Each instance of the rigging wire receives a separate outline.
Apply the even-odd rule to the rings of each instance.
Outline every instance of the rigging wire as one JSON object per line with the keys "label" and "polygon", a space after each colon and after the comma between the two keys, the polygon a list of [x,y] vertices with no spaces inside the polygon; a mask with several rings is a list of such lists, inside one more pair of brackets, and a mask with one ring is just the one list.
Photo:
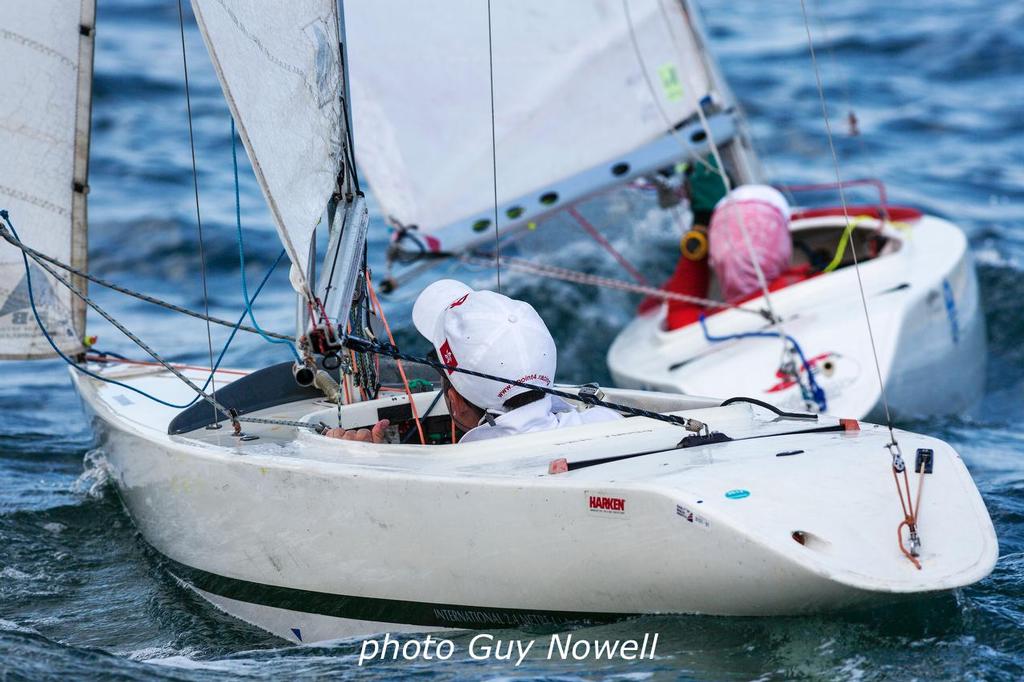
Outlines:
{"label": "rigging wire", "polygon": [[[838,157],[835,147],[822,80],[815,52],[805,0],[800,0],[809,51],[814,73],[828,142],[838,187],[837,188],[845,222],[849,225],[851,221],[843,184]],[[888,429],[892,443],[899,450],[892,422],[885,384],[882,377],[876,343],[870,316],[855,243],[851,240],[850,247],[866,324],[871,347]]]}
{"label": "rigging wire", "polygon": [[872,177],[878,177],[879,175],[873,162],[873,156],[867,148],[865,137],[861,132],[859,128],[853,102],[851,83],[848,71],[840,68],[831,37],[829,34],[827,24],[824,20],[820,0],[815,0],[814,11],[818,26],[824,38],[829,60],[833,73],[837,74],[843,94],[844,103],[848,111],[848,120],[850,127],[849,135],[857,138],[858,144],[863,160],[867,164],[869,172]]}
{"label": "rigging wire", "polygon": [[[683,294],[654,287],[635,284],[627,281],[595,275],[580,271],[503,256],[501,260],[503,267],[557,280],[641,294],[662,300],[690,303],[713,309],[729,309],[751,314],[768,319],[767,311],[754,309],[735,304]],[[490,256],[482,257],[470,253],[457,256],[461,262],[473,265],[490,266],[494,261]]]}
{"label": "rigging wire", "polygon": [[637,283],[643,286],[648,286],[649,282],[638,269],[629,262],[584,216],[579,212],[575,206],[571,206],[566,209],[569,215],[574,218],[578,225],[597,243],[609,253]]}
{"label": "rigging wire", "polygon": [[[341,250],[340,246],[341,242],[339,238],[332,260],[330,271],[327,280],[327,284],[323,294],[322,303],[326,308],[331,292],[334,288],[334,276],[338,262]],[[342,214],[342,218],[341,225],[339,229],[341,234],[343,234],[348,222],[349,210],[345,210]],[[331,206],[329,202],[327,211],[330,212]],[[330,245],[330,237],[328,242]],[[332,225],[334,220],[331,220]]]}
{"label": "rigging wire", "polygon": [[[34,259],[38,265],[72,293],[102,316],[106,320],[162,365],[166,369],[181,380],[215,408],[214,419],[218,410],[227,416],[234,413],[220,405],[215,396],[208,394],[164,359],[160,355],[137,336],[114,318],[88,296],[43,261],[39,259]],[[28,262],[28,252],[23,249],[22,254],[26,270],[27,283],[29,288],[30,300],[34,315],[47,340],[61,358],[73,366],[79,367],[59,349],[45,328],[35,306],[34,297],[31,287],[31,274]],[[20,240],[6,210],[0,210],[0,216],[7,224],[16,239]],[[123,385],[140,394],[144,393],[129,386]],[[0,233],[7,231],[0,226]]]}
{"label": "rigging wire", "polygon": [[242,292],[247,314],[254,328],[263,339],[272,344],[286,344],[297,363],[301,363],[301,358],[291,341],[268,336],[256,321],[249,299],[246,272],[240,202],[240,187],[238,167],[235,122],[231,116],[231,143],[234,179],[235,211],[240,267]]}
{"label": "rigging wire", "polygon": [[[227,320],[208,315],[132,290],[66,264],[54,258],[33,249],[8,234],[0,233],[1,237],[16,247],[22,250],[35,260],[43,260],[71,274],[117,292],[172,311],[199,319],[205,320],[218,325],[251,333],[260,334],[256,329],[245,325],[233,323]],[[294,337],[273,332],[264,332],[268,336],[295,342]]]}
{"label": "rigging wire", "polygon": [[491,140],[493,192],[494,217],[495,255],[494,261],[497,283],[497,293],[501,293],[500,248],[498,216],[497,172],[494,91],[493,48],[492,33],[491,0],[487,0],[488,40],[489,72]]}
{"label": "rigging wire", "polygon": [[[182,0],[178,0],[179,26],[188,122],[190,148],[198,234],[204,309],[207,316],[209,316],[209,301],[207,281],[207,265],[202,228],[195,147],[186,49]],[[206,326],[210,364],[214,365],[211,324],[207,319]],[[212,390],[216,393],[216,384],[211,373]],[[216,407],[214,407],[214,418],[216,421]]]}
{"label": "rigging wire", "polygon": [[[26,268],[26,281],[28,286],[29,302],[38,325],[44,337],[58,356],[78,371],[98,380],[120,386],[158,403],[172,408],[183,409],[192,405],[200,399],[202,395],[198,395],[191,401],[184,404],[176,404],[166,401],[135,387],[95,373],[83,367],[61,351],[43,324],[36,308],[30,270],[27,258],[32,257],[35,261],[50,260],[21,243],[6,210],[0,210],[0,216],[7,224],[13,234],[14,240],[9,237],[0,225],[0,235],[10,243],[21,250]],[[237,322],[233,325],[225,321],[211,320],[217,322],[225,322],[232,330],[216,361],[210,369],[211,375],[205,381],[202,387],[204,391],[211,383],[213,373],[217,372],[238,330],[246,330],[241,324],[246,314],[244,310]],[[282,249],[277,258],[272,264],[260,282],[250,302],[254,302],[261,292],[278,265],[287,253]],[[47,268],[51,275],[55,276],[60,283],[67,285],[64,279],[58,277]],[[102,353],[106,355],[118,355],[110,353]],[[64,267],[70,272],[70,268]]]}
{"label": "rigging wire", "polygon": [[[905,519],[897,526],[897,537],[900,550],[919,571],[922,567],[919,558],[920,539],[917,528],[921,490],[924,478],[924,467],[920,472],[916,505],[912,502],[909,478],[892,422],[885,384],[882,377],[875,339],[859,264],[855,243],[851,240],[850,247],[870,343],[890,438],[888,446],[892,463],[892,471]],[[834,142],[822,80],[815,52],[808,14],[805,0],[800,0],[809,51],[835,174],[838,185],[838,191],[845,221],[849,226],[851,222],[840,170],[840,166]],[[908,530],[910,549],[904,546],[902,530],[906,526]],[[900,481],[900,473],[903,479],[903,486]]]}
{"label": "rigging wire", "polygon": [[528,383],[472,370],[456,365],[450,365],[428,357],[423,357],[401,352],[394,346],[352,336],[345,338],[345,345],[358,352],[368,352],[431,367],[439,371],[456,372],[504,384],[536,390],[549,395],[583,403],[588,405],[605,407],[632,416],[640,416],[684,427],[688,430],[695,430],[696,425],[705,426],[696,420],[670,413],[662,413],[628,405],[606,401],[591,393],[573,393],[550,387]]}

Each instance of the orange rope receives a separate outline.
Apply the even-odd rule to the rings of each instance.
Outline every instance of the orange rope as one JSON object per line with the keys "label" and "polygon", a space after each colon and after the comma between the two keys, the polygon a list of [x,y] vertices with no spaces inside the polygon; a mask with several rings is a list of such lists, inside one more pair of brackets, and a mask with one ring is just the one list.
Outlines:
{"label": "orange rope", "polygon": [[[344,403],[348,405],[352,404],[351,385],[351,374],[343,372],[340,375],[341,383],[344,395]],[[351,333],[351,325],[346,322],[346,328],[347,332]],[[354,355],[352,355],[352,367],[355,367]]]}
{"label": "orange rope", "polygon": [[[161,363],[151,361],[133,360],[118,358],[111,356],[86,355],[86,360],[96,362],[149,366],[155,366],[164,367]],[[211,368],[183,364],[167,363],[171,366],[177,369],[193,370],[197,371],[210,372]],[[218,373],[246,376],[250,373],[248,372],[236,370],[218,369]]]}
{"label": "orange rope", "polygon": [[[411,391],[408,380],[401,361],[396,359],[396,364],[406,393],[408,397],[409,403],[416,425],[421,444],[426,444],[426,439],[416,404]],[[382,307],[377,297],[368,270],[365,276],[368,291],[372,302],[384,326],[390,344],[394,347],[396,346],[394,339]]]}
{"label": "orange rope", "polygon": [[911,527],[907,520],[902,521],[897,528],[897,533],[899,546],[904,555],[911,561],[919,571],[922,567],[920,561],[909,552],[905,547],[903,541],[902,530],[904,526]]}
{"label": "orange rope", "polygon": [[[920,561],[909,552],[904,545],[902,531],[905,525],[912,532],[916,531],[916,516],[915,511],[916,507],[911,498],[911,492],[908,474],[904,466],[903,473],[906,495],[904,499],[904,486],[901,486],[897,470],[893,466],[892,471],[903,513],[905,519],[897,526],[897,537],[899,546],[902,552],[915,566],[920,571],[922,567]],[[919,482],[917,503],[919,506],[921,490],[923,486],[923,470]]]}

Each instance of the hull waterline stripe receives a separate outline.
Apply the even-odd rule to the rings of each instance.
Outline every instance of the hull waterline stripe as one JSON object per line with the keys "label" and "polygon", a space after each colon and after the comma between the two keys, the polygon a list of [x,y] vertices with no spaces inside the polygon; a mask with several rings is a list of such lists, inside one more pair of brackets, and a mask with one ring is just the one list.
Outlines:
{"label": "hull waterline stripe", "polygon": [[642,614],[537,610],[408,601],[328,593],[270,585],[227,577],[185,565],[165,557],[168,571],[180,580],[205,592],[243,602],[304,613],[350,619],[410,625],[468,629],[480,629],[578,624],[596,624],[613,622]]}

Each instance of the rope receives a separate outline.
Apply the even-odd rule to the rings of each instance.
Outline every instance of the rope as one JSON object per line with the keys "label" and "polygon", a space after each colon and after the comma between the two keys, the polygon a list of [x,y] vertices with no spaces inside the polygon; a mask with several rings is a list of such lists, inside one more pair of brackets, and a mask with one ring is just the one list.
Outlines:
{"label": "rope", "polygon": [[578,225],[585,231],[615,259],[633,278],[638,283],[645,286],[650,284],[638,269],[637,269],[618,251],[614,247],[575,207],[569,207],[567,211],[577,222]]}
{"label": "rope", "polygon": [[239,416],[235,419],[240,422],[259,424],[278,425],[290,426],[296,428],[302,428],[319,432],[321,431],[321,427],[308,422],[293,420]]}
{"label": "rope", "polygon": [[457,372],[500,383],[539,391],[543,393],[568,400],[581,402],[588,405],[605,407],[628,415],[645,417],[683,427],[693,431],[695,420],[670,414],[664,414],[644,409],[603,400],[592,394],[582,393],[572,393],[544,386],[532,384],[471,370],[455,365],[447,365],[437,360],[405,353],[390,345],[384,345],[372,340],[349,336],[344,341],[345,345],[357,352],[368,352],[431,367],[439,371]]}
{"label": "rope", "polygon": [[[8,232],[3,230],[0,236],[9,243],[23,251],[35,260],[43,260],[73,275],[84,278],[91,282],[145,302],[176,312],[198,319],[205,320],[218,325],[251,333],[261,334],[257,329],[212,316],[190,310],[181,306],[124,287],[71,266],[29,247]],[[294,337],[272,332],[263,332],[268,336],[294,342]],[[271,267],[271,273],[281,258],[281,254]],[[253,297],[254,301],[259,290]],[[244,320],[245,314],[240,318]]]}
{"label": "rope", "polygon": [[[818,406],[821,412],[827,411],[827,402],[824,390],[817,384],[813,371],[796,339],[788,334],[784,337],[792,346],[797,354],[805,370],[808,379],[809,389],[805,394],[805,398],[810,397]],[[720,336],[711,335],[707,328],[705,318],[703,314],[698,318],[706,340],[712,343],[722,342],[735,339],[763,337],[776,338],[780,335],[775,332],[760,331],[756,332],[746,332]],[[802,383],[800,383],[802,391],[804,390]],[[797,380],[799,384],[799,374]]]}
{"label": "rope", "polygon": [[842,261],[848,242],[853,231],[856,227],[865,221],[871,219],[870,216],[862,215],[849,222],[843,232],[838,243],[836,252],[832,260],[822,271],[822,273],[828,273],[833,271],[838,268]]}
{"label": "rope", "polygon": [[[116,355],[112,353],[108,353],[98,351],[94,354],[86,354],[85,361],[102,363],[134,365],[139,366],[161,366],[159,363],[150,361],[134,360]],[[249,372],[237,370],[221,369],[191,365],[179,363],[169,363],[178,369],[209,372],[216,371],[222,374],[226,374],[240,376],[247,376]]]}
{"label": "rope", "polygon": [[[233,423],[237,422],[233,412],[221,406],[214,396],[207,393],[170,364],[138,337],[110,315],[90,298],[52,268],[40,259],[34,259],[37,264],[80,299],[92,308],[166,369],[185,383],[210,404],[214,409],[231,416]],[[31,285],[31,275],[27,252],[23,250],[22,253],[30,297],[30,302],[36,321],[50,345],[61,358],[84,373],[97,378],[102,378],[81,368],[63,353],[52,339],[42,322],[37,310]],[[17,238],[17,233],[9,218],[8,210],[0,210],[0,216]],[[153,397],[135,388],[119,382],[112,382],[148,397]],[[155,399],[163,404],[173,407],[179,407],[164,401]],[[0,226],[0,236],[7,231]]]}
{"label": "rope", "polygon": [[[906,499],[904,499],[904,491],[899,479],[897,470],[893,467],[892,471],[904,516],[904,520],[897,526],[897,537],[900,550],[915,566],[920,571],[922,567],[920,562],[914,555],[913,543],[910,551],[904,546],[902,530],[905,526],[909,529],[912,542],[916,539],[916,525],[915,508],[910,499],[910,483],[904,467],[903,471],[904,483],[906,487]],[[923,487],[919,484],[918,493]]]}
{"label": "rope", "polygon": [[[408,380],[401,361],[396,360],[396,365],[403,383],[404,388],[409,401],[410,408],[415,421],[421,444],[426,444],[426,438],[416,404],[412,394],[410,384]],[[368,272],[364,272],[368,291],[372,302],[383,324],[390,344],[395,347],[394,339],[388,322],[373,286]]]}
{"label": "rope", "polygon": [[492,35],[491,0],[487,0],[488,40],[489,72],[490,106],[490,114],[492,153],[492,167],[494,219],[495,253],[494,263],[497,282],[497,292],[501,294],[500,246],[499,242],[498,211],[497,174],[494,90],[493,48]]}
{"label": "rope", "polygon": [[[239,326],[246,314],[244,310],[221,350],[216,362],[212,368],[205,368],[179,364],[174,365],[181,369],[187,369],[243,375],[248,373],[229,370],[220,370],[220,366],[239,329]],[[253,296],[252,301],[256,300],[279,263],[284,257],[286,253],[283,249],[262,279]],[[150,399],[167,406],[183,409],[189,407],[199,400],[199,395],[187,403],[179,405],[167,402],[138,389],[128,386],[126,387]],[[159,363],[134,360],[118,357],[119,363],[142,365],[159,366]],[[87,360],[110,362],[107,358],[111,353],[102,353],[100,358],[86,356]],[[204,391],[210,385],[211,380],[209,376],[202,387]],[[103,381],[114,381],[98,375],[90,374],[92,376]]]}
{"label": "rope", "polygon": [[234,178],[235,210],[242,290],[247,314],[256,332],[266,341],[272,344],[286,344],[297,362],[301,363],[301,357],[291,342],[283,339],[270,337],[259,325],[255,318],[249,299],[246,274],[240,202],[240,187],[238,167],[235,123],[232,116],[231,123],[232,157]]}
{"label": "rope", "polygon": [[[537,275],[542,277],[592,286],[641,294],[663,300],[669,300],[690,303],[714,309],[730,309],[763,317],[767,317],[766,311],[760,311],[729,303],[679,293],[653,287],[636,284],[622,280],[614,279],[550,265],[544,265],[504,256],[501,260],[504,267]],[[490,265],[491,260],[469,254],[464,254],[458,257],[461,262],[476,265]]]}
{"label": "rope", "polygon": [[[204,308],[208,318],[209,315],[209,302],[207,280],[207,265],[202,228],[199,193],[197,165],[194,140],[188,69],[186,51],[182,2],[178,0],[178,6],[181,52],[183,61],[184,83],[186,99],[190,148],[197,224]],[[211,325],[207,319],[206,326],[210,364],[214,365]],[[217,388],[211,372],[211,383],[214,394]],[[213,417],[216,419],[216,410]]]}

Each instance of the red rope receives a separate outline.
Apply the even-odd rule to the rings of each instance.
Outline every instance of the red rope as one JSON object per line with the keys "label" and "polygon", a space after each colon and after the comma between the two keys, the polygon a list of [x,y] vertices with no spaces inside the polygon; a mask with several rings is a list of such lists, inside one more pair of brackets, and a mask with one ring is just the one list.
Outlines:
{"label": "red rope", "polygon": [[[85,358],[87,361],[120,364],[164,367],[161,363],[151,361],[133,360],[108,356],[103,356],[91,354],[87,354]],[[182,364],[168,363],[176,369],[193,370],[197,371],[210,372],[210,368],[206,367]],[[217,373],[247,376],[249,372],[235,370],[221,369],[216,369]]]}
{"label": "red rope", "polygon": [[583,217],[575,207],[571,207],[566,210],[577,222],[581,228],[585,231],[615,259],[630,275],[635,280],[642,285],[649,286],[647,279],[620,253],[611,244],[596,228]]}
{"label": "red rope", "polygon": [[[401,360],[396,359],[396,365],[403,383],[405,391],[408,397],[409,403],[416,425],[421,444],[426,444],[426,439],[416,404]],[[395,347],[394,339],[382,307],[375,292],[368,269],[365,274],[367,289],[370,295],[371,300],[384,326],[390,344]]]}

